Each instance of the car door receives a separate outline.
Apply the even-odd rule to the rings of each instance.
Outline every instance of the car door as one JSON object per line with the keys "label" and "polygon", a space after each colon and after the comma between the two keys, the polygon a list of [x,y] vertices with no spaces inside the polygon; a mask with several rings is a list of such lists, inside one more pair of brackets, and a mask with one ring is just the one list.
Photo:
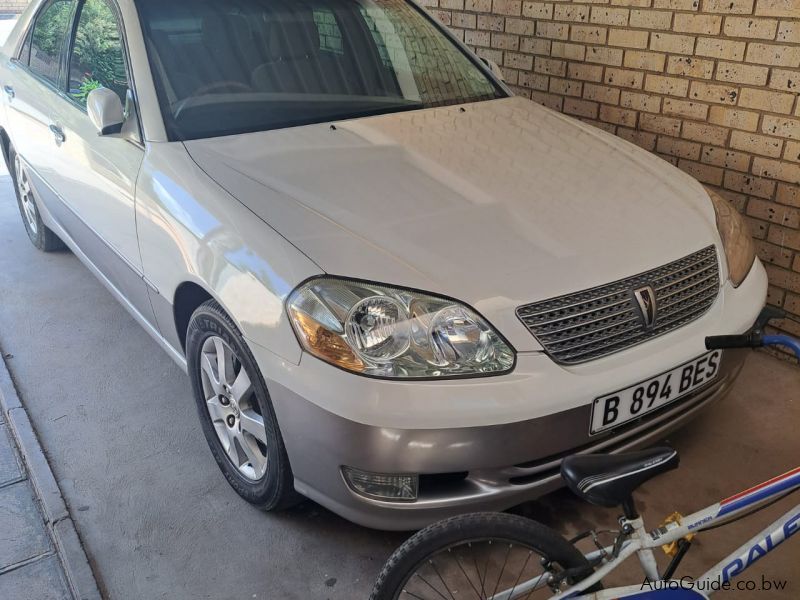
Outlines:
{"label": "car door", "polygon": [[[62,137],[61,143],[51,143],[50,151],[54,156],[53,185],[60,195],[65,211],[60,217],[64,227],[92,262],[147,322],[154,325],[155,321],[143,277],[137,237],[135,209],[135,186],[144,155],[139,126],[134,107],[132,88],[119,13],[111,0],[79,0],[66,60],[66,84],[52,113],[52,126]],[[126,107],[126,121],[121,134],[101,136],[89,118],[86,107],[88,94],[100,86],[115,92]]]}
{"label": "car door", "polygon": [[56,147],[56,132],[51,128],[54,106],[60,101],[59,93],[63,80],[63,62],[70,26],[78,0],[50,0],[42,5],[27,33],[18,57],[11,60],[8,66],[8,79],[2,82],[3,92],[7,95],[6,126],[11,135],[16,152],[27,165],[39,198],[50,209],[55,198],[52,188],[57,167],[53,151]]}

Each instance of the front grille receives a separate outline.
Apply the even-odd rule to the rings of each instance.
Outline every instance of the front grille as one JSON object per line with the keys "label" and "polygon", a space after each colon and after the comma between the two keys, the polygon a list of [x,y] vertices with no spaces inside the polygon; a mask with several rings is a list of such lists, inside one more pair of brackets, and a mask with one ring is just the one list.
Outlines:
{"label": "front grille", "polygon": [[[648,272],[606,285],[544,301],[519,307],[516,314],[554,360],[563,364],[577,364],[611,354],[666,333],[695,320],[709,310],[718,295],[720,284],[716,247],[711,246],[689,256]],[[655,320],[648,326],[633,291],[648,287],[654,292],[656,304]]]}

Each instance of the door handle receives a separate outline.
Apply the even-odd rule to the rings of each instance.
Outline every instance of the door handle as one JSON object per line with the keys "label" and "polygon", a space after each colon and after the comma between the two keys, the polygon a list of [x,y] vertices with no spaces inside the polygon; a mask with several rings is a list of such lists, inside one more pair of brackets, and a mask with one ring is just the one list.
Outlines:
{"label": "door handle", "polygon": [[56,145],[59,146],[65,142],[66,137],[61,127],[54,124],[50,124],[49,128],[55,139]]}
{"label": "door handle", "polygon": [[5,87],[4,85],[4,90],[8,97],[9,101],[13,100],[15,97],[15,93],[14,88],[8,85],[6,85]]}

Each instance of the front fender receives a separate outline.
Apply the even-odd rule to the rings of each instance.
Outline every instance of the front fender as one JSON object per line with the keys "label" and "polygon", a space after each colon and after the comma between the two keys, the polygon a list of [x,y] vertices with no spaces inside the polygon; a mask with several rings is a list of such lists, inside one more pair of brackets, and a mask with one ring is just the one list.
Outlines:
{"label": "front fender", "polygon": [[295,364],[300,362],[301,350],[284,309],[285,299],[299,282],[322,272],[319,267],[212,180],[193,162],[181,143],[149,143],[137,184],[136,203],[137,227],[144,274],[153,292],[153,303],[162,334],[179,352],[181,348],[171,311],[178,286],[187,281],[194,282],[215,298],[231,317],[248,340]]}

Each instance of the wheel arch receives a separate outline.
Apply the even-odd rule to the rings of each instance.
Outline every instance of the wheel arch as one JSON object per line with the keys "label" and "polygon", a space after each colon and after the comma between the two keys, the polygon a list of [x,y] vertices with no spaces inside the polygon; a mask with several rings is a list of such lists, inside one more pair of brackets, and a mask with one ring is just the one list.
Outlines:
{"label": "wheel arch", "polygon": [[11,171],[10,158],[11,141],[4,127],[0,127],[0,146],[5,164],[9,171]]}
{"label": "wheel arch", "polygon": [[[173,314],[176,331],[184,356],[186,353],[186,340],[189,323],[194,312],[204,303],[210,300],[217,300],[214,296],[202,286],[192,281],[185,281],[179,285],[176,289],[173,300]],[[227,309],[225,312],[230,315]]]}
{"label": "wheel arch", "polygon": [[190,321],[193,314],[201,305],[210,300],[215,301],[226,315],[231,319],[246,343],[248,343],[242,325],[235,315],[219,297],[210,291],[208,285],[191,280],[185,280],[177,286],[174,294],[172,307],[175,327],[180,344],[180,349],[186,357],[186,340]]}

